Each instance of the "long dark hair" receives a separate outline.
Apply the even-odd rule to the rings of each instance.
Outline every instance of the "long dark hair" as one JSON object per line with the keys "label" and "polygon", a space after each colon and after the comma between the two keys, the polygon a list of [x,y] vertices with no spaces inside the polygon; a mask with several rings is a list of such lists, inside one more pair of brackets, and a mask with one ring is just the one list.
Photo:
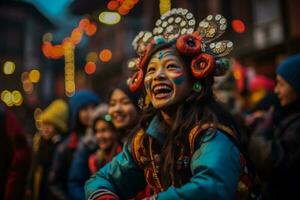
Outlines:
{"label": "long dark hair", "polygon": [[[188,70],[188,75],[192,80],[193,84],[197,81],[202,85],[202,90],[199,92],[192,91],[184,101],[177,105],[177,107],[172,115],[173,115],[173,121],[172,125],[167,125],[162,119],[160,125],[164,132],[166,139],[163,145],[161,154],[162,158],[161,169],[161,176],[164,177],[162,181],[163,186],[166,188],[172,185],[178,186],[187,181],[186,174],[177,173],[176,168],[176,163],[178,159],[180,151],[189,152],[190,147],[187,135],[196,125],[208,122],[215,124],[220,123],[226,126],[233,127],[233,122],[232,118],[228,112],[215,100],[212,89],[214,78],[212,74],[201,80],[195,80],[192,76],[189,66],[191,62],[190,58],[181,57],[185,63]],[[161,117],[159,110],[150,105],[149,107],[144,110],[140,123],[141,128],[146,130],[152,118],[157,115]],[[148,55],[147,62],[148,63],[153,55],[158,51],[167,48],[172,47],[174,43],[164,43],[153,48]],[[212,131],[215,132],[216,128]]]}

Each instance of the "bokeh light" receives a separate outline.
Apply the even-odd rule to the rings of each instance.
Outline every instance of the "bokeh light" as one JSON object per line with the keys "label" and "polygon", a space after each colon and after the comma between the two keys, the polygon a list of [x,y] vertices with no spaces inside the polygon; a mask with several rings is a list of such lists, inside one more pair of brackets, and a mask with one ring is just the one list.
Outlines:
{"label": "bokeh light", "polygon": [[122,15],[125,15],[129,13],[130,9],[127,8],[123,6],[122,6],[118,8],[118,12]]}
{"label": "bokeh light", "polygon": [[96,62],[98,58],[97,53],[95,52],[89,52],[86,57],[86,62]]}
{"label": "bokeh light", "polygon": [[86,18],[82,18],[84,19],[81,19],[79,23],[79,27],[82,29],[86,29],[90,23],[90,20]]}
{"label": "bokeh light", "polygon": [[96,64],[93,62],[89,62],[85,65],[84,69],[85,73],[90,75],[94,73],[95,73],[96,69]]}
{"label": "bokeh light", "polygon": [[6,61],[3,66],[3,71],[5,75],[9,75],[14,73],[15,69],[15,63],[11,61]]}
{"label": "bokeh light", "polygon": [[91,36],[95,34],[97,30],[97,27],[95,23],[90,23],[85,30],[86,34],[86,35]]}
{"label": "bokeh light", "polygon": [[11,93],[7,90],[5,90],[1,92],[1,99],[4,103],[5,102],[5,98],[6,99],[8,94],[9,94]]}
{"label": "bokeh light", "polygon": [[110,12],[104,11],[106,12],[101,12],[99,16],[99,21],[102,23],[109,25],[113,25],[119,23],[121,18],[120,14],[116,12]]}
{"label": "bokeh light", "polygon": [[78,28],[76,28],[72,31],[70,39],[73,44],[79,44],[81,40],[83,35],[83,31],[82,29],[77,27]]}
{"label": "bokeh light", "polygon": [[29,73],[27,72],[23,72],[21,75],[21,81],[23,82],[27,80],[28,78],[29,80]]}
{"label": "bokeh light", "polygon": [[51,42],[53,39],[53,34],[51,33],[45,33],[43,36],[43,42]]}
{"label": "bokeh light", "polygon": [[65,94],[69,97],[73,96],[75,93],[75,72],[74,55],[74,51],[75,45],[70,42],[66,41],[66,42],[64,46],[65,50],[64,55],[65,53]]}
{"label": "bokeh light", "polygon": [[246,27],[243,21],[239,19],[236,19],[231,21],[231,25],[234,31],[238,33],[244,33],[246,28]]}
{"label": "bokeh light", "polygon": [[110,10],[117,10],[117,9],[120,5],[120,3],[119,2],[115,0],[112,0],[107,4],[107,8]]}
{"label": "bokeh light", "polygon": [[23,81],[23,90],[28,94],[32,94],[34,87],[32,83],[28,78],[27,80]]}
{"label": "bokeh light", "polygon": [[33,83],[38,83],[40,79],[40,72],[37,70],[31,70],[29,74],[29,80]]}
{"label": "bokeh light", "polygon": [[112,56],[112,52],[108,49],[106,49],[102,50],[99,54],[99,59],[103,62],[107,62],[111,60]]}
{"label": "bokeh light", "polygon": [[16,106],[20,106],[23,102],[23,98],[22,94],[19,91],[15,90],[13,92],[7,91],[9,90],[5,90],[1,92],[1,99],[7,106],[11,107],[15,105]]}
{"label": "bokeh light", "polygon": [[11,97],[12,95],[12,102],[15,104],[13,105],[20,106],[22,104],[23,100],[22,94],[18,91],[16,89],[14,92],[13,90]]}

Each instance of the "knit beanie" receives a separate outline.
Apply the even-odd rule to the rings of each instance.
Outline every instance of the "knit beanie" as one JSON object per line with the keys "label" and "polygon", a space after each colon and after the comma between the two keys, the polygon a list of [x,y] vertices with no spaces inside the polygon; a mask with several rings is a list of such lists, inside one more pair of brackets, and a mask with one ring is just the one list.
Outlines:
{"label": "knit beanie", "polygon": [[53,101],[41,114],[41,121],[43,122],[47,122],[51,123],[62,133],[66,132],[67,130],[68,111],[68,107],[67,103],[63,100],[61,99],[60,99]]}
{"label": "knit beanie", "polygon": [[140,97],[140,93],[138,91],[134,93],[130,91],[128,86],[126,82],[123,82],[120,84],[115,88],[113,89],[116,90],[114,89],[118,89],[122,90],[131,101],[138,110],[139,110],[138,102]]}
{"label": "knit beanie", "polygon": [[292,56],[283,61],[278,67],[277,70],[277,74],[279,75],[290,84],[293,89],[299,94],[300,94],[300,54],[299,54]]}
{"label": "knit beanie", "polygon": [[95,106],[99,104],[100,100],[100,98],[94,93],[90,91],[86,90],[80,90],[82,91],[78,91],[70,98],[69,102],[71,118],[71,124],[74,129],[75,122],[76,124],[77,122],[77,120],[80,109],[90,104],[96,105]]}

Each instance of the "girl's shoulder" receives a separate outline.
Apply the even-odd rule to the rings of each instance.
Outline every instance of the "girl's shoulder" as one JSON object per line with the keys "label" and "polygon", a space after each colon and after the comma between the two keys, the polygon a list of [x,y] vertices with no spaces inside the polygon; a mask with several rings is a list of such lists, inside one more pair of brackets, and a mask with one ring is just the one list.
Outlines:
{"label": "girl's shoulder", "polygon": [[198,124],[194,126],[188,134],[188,138],[190,149],[190,155],[192,155],[197,148],[198,147],[203,143],[206,143],[210,141],[215,138],[216,134],[221,134],[229,138],[234,144],[238,145],[239,141],[237,134],[231,127],[226,126],[222,124],[210,123],[204,123],[202,124]]}

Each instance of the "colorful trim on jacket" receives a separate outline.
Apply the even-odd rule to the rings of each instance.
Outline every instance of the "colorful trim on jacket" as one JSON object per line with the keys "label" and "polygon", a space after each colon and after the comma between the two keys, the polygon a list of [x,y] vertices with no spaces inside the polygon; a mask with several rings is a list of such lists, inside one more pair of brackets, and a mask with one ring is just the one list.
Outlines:
{"label": "colorful trim on jacket", "polygon": [[[144,171],[145,177],[148,184],[154,191],[156,194],[166,190],[162,186],[161,181],[161,177],[159,176],[160,162],[160,158],[158,154],[154,154],[152,147],[152,138],[145,134],[144,130],[140,129],[136,134],[133,139],[131,149],[132,147],[132,154],[135,161]],[[190,148],[189,156],[185,156],[184,154],[180,155],[177,163],[178,165],[178,170],[189,170],[189,163],[193,154],[194,154],[197,141],[202,137],[200,136],[208,131],[208,130],[213,128],[219,130],[227,136],[238,146],[238,140],[234,131],[230,128],[221,124],[217,124],[205,123],[206,124],[196,126],[192,129],[188,135],[189,142]],[[239,181],[237,189],[236,199],[257,199],[259,195],[255,190],[253,186],[257,185],[258,180],[255,175],[251,174],[246,160],[244,155],[240,152],[240,163],[241,169]],[[192,176],[191,173],[185,173],[190,175],[187,180]],[[146,148],[144,145],[148,144]],[[201,141],[200,144],[203,142],[205,141]]]}

